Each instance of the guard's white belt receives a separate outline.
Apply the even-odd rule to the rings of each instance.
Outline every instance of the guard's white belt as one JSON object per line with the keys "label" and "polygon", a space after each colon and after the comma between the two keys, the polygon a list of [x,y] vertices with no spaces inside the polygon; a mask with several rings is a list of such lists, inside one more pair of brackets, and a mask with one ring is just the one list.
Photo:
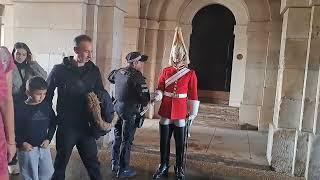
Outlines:
{"label": "guard's white belt", "polygon": [[187,94],[179,94],[167,92],[164,92],[164,96],[175,98],[187,98]]}

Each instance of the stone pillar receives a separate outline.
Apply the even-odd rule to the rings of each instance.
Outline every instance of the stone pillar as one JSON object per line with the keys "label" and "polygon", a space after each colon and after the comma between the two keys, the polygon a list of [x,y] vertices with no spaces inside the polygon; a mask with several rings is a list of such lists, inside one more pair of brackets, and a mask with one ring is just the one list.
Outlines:
{"label": "stone pillar", "polygon": [[317,158],[319,155],[318,147],[319,145],[317,140],[313,142],[313,139],[318,139],[318,135],[314,136],[314,134],[316,131],[316,125],[318,117],[319,97],[319,75],[320,71],[319,66],[320,54],[319,50],[320,44],[320,6],[313,6],[311,12],[311,16],[307,48],[306,65],[304,81],[303,101],[303,105],[302,114],[300,118],[300,131],[298,135],[296,151],[296,156],[294,170],[294,176],[308,177],[308,173],[311,178],[310,179],[320,179],[320,174],[316,173],[320,167],[320,164]]}
{"label": "stone pillar", "polygon": [[280,47],[281,33],[281,23],[279,22],[270,22],[269,25],[270,30],[268,39],[268,43],[266,63],[264,74],[265,74],[263,89],[263,94],[262,105],[260,113],[260,117],[258,123],[258,127],[259,131],[267,131],[269,128],[269,124],[272,123],[275,97],[277,85],[277,75],[278,71]]}
{"label": "stone pillar", "polygon": [[268,159],[275,171],[291,174],[296,174],[299,172],[294,168],[305,165],[299,161],[305,161],[305,159],[302,147],[305,148],[309,139],[309,135],[301,132],[301,118],[303,114],[303,94],[305,82],[305,71],[307,68],[307,54],[309,34],[311,14],[311,8],[297,8],[293,7],[285,8],[282,3],[282,9],[285,9],[283,17],[283,22],[278,77],[275,104],[273,122],[270,126],[268,149]]}
{"label": "stone pillar", "polygon": [[3,27],[1,29],[1,45],[7,46],[10,49],[10,51],[14,44],[13,40],[14,24],[14,9],[13,2],[9,1],[6,1],[3,5],[2,18],[2,22],[1,22]]}
{"label": "stone pillar", "polygon": [[127,13],[125,18],[124,31],[124,37],[122,55],[122,65],[126,65],[125,57],[129,52],[138,51],[139,36],[140,22],[140,0],[132,0],[128,1],[127,9]]}
{"label": "stone pillar", "polygon": [[258,123],[258,127],[259,131],[268,131],[270,122],[272,124],[273,116],[274,104],[276,92],[277,84],[277,77],[279,61],[280,49],[281,40],[282,16],[279,12],[281,5],[281,1],[277,1],[269,0],[270,12],[270,20],[268,23],[267,28],[269,33],[268,42],[266,62],[265,71],[265,75],[263,89],[263,94],[262,105],[260,113],[260,117]]}
{"label": "stone pillar", "polygon": [[[97,57],[97,43],[98,19],[98,12],[99,8],[98,6],[99,2],[96,1],[98,0],[88,0],[88,2],[86,10],[86,31],[85,31],[87,35],[88,35],[92,38],[93,42],[93,49],[94,57]],[[96,58],[95,58],[93,60],[96,64]]]}
{"label": "stone pillar", "polygon": [[139,39],[140,19],[136,18],[130,18],[126,17],[125,20],[124,37],[122,55],[122,65],[123,67],[126,63],[125,61],[125,57],[129,52],[138,51],[139,51],[138,47]]}
{"label": "stone pillar", "polygon": [[312,142],[312,146],[308,146],[310,153],[307,158],[307,162],[310,162],[307,165],[307,171],[304,173],[307,174],[309,179],[320,179],[320,158],[319,153],[320,155],[319,130],[319,107],[320,77],[320,71],[319,67],[320,53],[319,49],[320,45],[320,1],[309,1],[314,4],[311,5],[318,5],[312,7],[311,16],[311,22],[309,38],[308,45],[308,67],[306,85],[305,99],[304,114],[302,121],[302,131],[312,132],[308,134],[315,134]]}
{"label": "stone pillar", "polygon": [[3,25],[4,19],[4,8],[5,6],[1,4],[0,5],[0,45],[4,45],[4,38],[3,40],[4,36],[4,25],[3,27],[4,23]]}
{"label": "stone pillar", "polygon": [[[156,73],[156,64],[157,66],[156,61],[158,47],[158,41],[159,23],[155,21],[149,20],[147,20],[146,28],[145,33],[145,40],[144,53],[149,56],[149,58],[144,67],[144,75],[147,79],[147,83],[149,87],[150,92],[154,92],[156,88],[158,79],[157,80]],[[155,112],[154,111],[154,107],[150,107],[150,112],[149,110],[148,117],[152,119]]]}
{"label": "stone pillar", "polygon": [[[232,69],[231,83],[230,90],[230,94],[229,105],[235,107],[240,107],[241,101],[242,103],[244,89],[245,79],[246,66],[247,58],[248,42],[247,29],[247,25],[235,25],[234,32],[235,35],[234,50]],[[242,58],[237,58],[238,54],[242,56]]]}
{"label": "stone pillar", "polygon": [[138,42],[138,49],[140,52],[144,52],[145,47],[146,35],[146,25],[147,19],[140,19],[139,37]]}
{"label": "stone pillar", "polygon": [[[319,136],[317,132],[319,100],[319,80],[320,75],[319,66],[320,53],[318,49],[320,45],[320,20],[320,6],[313,6],[318,2],[310,1],[311,8],[285,8],[285,20],[282,41],[284,42],[282,51],[282,56],[280,57],[280,67],[279,71],[283,76],[279,75],[274,121],[274,127],[270,128],[274,130],[273,137],[269,137],[269,143],[273,145],[271,151],[267,151],[271,154],[271,164],[277,171],[291,173],[297,176],[305,177],[309,179],[320,179],[319,149],[320,145],[319,140]],[[278,102],[283,99],[283,95],[291,91],[290,96],[286,99],[289,99],[291,106],[282,104],[289,101]],[[290,69],[291,73],[299,73],[295,76],[289,79],[289,75],[286,69]],[[279,154],[286,154],[289,161],[284,161]],[[288,136],[276,136],[281,133]],[[292,4],[295,1],[287,1]],[[289,85],[284,86],[286,81]],[[280,116],[282,112],[285,116]],[[296,134],[292,134],[294,130]],[[285,61],[287,59],[292,61]],[[294,122],[287,122],[291,120]],[[284,62],[282,59],[284,56]]]}
{"label": "stone pillar", "polygon": [[317,130],[315,126],[318,114],[319,98],[319,61],[320,55],[319,51],[320,43],[320,34],[319,36],[320,28],[320,6],[313,6],[311,13],[311,21],[309,37],[308,41],[307,60],[307,67],[305,73],[306,74],[305,78],[304,101],[304,107],[302,119],[302,131],[313,132]]}
{"label": "stone pillar", "polygon": [[97,41],[97,65],[99,66],[103,79],[104,84],[106,89],[110,89],[112,95],[113,91],[107,79],[107,75],[114,69],[119,68],[121,64],[121,57],[123,41],[124,25],[124,18],[126,11],[125,12],[126,6],[126,0],[108,0],[104,1],[100,1],[98,12],[98,16]]}
{"label": "stone pillar", "polygon": [[243,95],[243,99],[240,108],[240,112],[239,116],[240,124],[249,124],[252,126],[258,127],[258,122],[259,122],[262,103],[263,93],[263,86],[265,75],[265,71],[267,56],[267,52],[269,33],[267,27],[267,23],[251,22],[253,23],[249,23],[247,31],[248,43],[247,57],[245,71],[245,81]]}

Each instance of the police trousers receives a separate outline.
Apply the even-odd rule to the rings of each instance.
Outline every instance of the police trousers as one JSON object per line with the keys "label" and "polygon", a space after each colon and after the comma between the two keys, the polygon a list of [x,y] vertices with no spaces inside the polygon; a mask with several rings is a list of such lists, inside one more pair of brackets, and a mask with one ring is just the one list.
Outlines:
{"label": "police trousers", "polygon": [[135,121],[136,115],[131,113],[129,114],[118,114],[119,117],[115,125],[114,132],[115,140],[113,141],[112,152],[112,164],[114,165],[118,165],[120,169],[121,170],[125,170],[129,169],[130,160],[130,156],[131,146],[134,139],[134,137],[136,130],[136,126]]}
{"label": "police trousers", "polygon": [[74,146],[76,146],[82,161],[88,172],[89,176],[91,180],[102,180],[100,169],[100,164],[98,160],[97,153],[98,153],[97,149],[97,145],[94,137],[89,134],[88,132],[84,132],[80,130],[74,128],[70,128],[58,127],[56,137],[56,147],[57,153],[56,158],[54,164],[54,172],[52,180],[65,180],[65,173],[66,167],[69,161]]}

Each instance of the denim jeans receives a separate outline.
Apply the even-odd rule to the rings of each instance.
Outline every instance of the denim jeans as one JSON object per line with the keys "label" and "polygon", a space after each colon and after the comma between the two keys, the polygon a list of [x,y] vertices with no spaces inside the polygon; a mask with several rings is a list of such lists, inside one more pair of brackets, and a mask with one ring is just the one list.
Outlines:
{"label": "denim jeans", "polygon": [[50,149],[49,147],[45,149],[44,148],[36,147],[32,147],[34,148],[30,151],[19,151],[18,154],[19,163],[21,171],[21,176],[23,180],[50,180],[54,170],[51,156]]}

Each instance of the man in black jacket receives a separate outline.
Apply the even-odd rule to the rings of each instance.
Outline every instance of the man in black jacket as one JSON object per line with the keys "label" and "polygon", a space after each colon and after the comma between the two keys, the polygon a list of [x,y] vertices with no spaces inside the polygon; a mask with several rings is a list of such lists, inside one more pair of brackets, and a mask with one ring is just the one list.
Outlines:
{"label": "man in black jacket", "polygon": [[87,111],[86,95],[88,92],[102,90],[104,89],[99,68],[91,61],[92,55],[92,41],[90,37],[86,35],[79,35],[74,40],[75,45],[74,50],[76,55],[73,57],[65,57],[62,64],[55,65],[47,80],[48,83],[47,98],[50,103],[54,95],[54,91],[57,87],[58,92],[57,109],[58,127],[56,137],[56,143],[57,155],[54,164],[55,170],[52,179],[55,180],[65,180],[65,170],[74,146],[76,146],[80,156],[87,170],[91,180],[102,180],[99,164],[97,156],[97,147],[90,123],[91,114]]}
{"label": "man in black jacket", "polygon": [[132,177],[136,175],[135,171],[129,168],[131,146],[137,126],[136,121],[139,116],[140,111],[142,107],[146,106],[150,100],[150,94],[147,85],[143,76],[141,72],[144,64],[148,57],[137,52],[130,52],[126,57],[128,65],[127,67],[118,69],[111,72],[108,79],[111,83],[115,84],[115,110],[119,117],[114,129],[115,138],[112,149],[112,171],[116,172],[119,178],[127,178]]}

